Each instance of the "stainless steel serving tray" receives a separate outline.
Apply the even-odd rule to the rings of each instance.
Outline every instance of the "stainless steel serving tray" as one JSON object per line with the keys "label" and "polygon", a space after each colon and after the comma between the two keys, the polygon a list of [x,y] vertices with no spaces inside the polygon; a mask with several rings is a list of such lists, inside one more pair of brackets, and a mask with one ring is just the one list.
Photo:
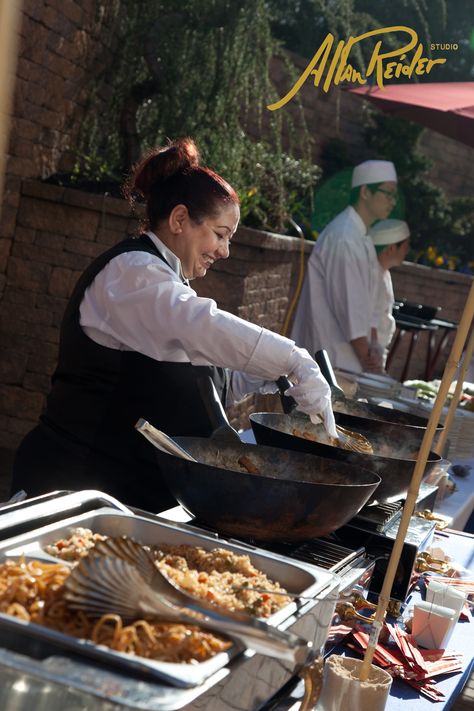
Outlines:
{"label": "stainless steel serving tray", "polygon": [[[324,589],[333,583],[334,576],[322,569],[318,569],[262,550],[248,549],[242,544],[227,541],[213,534],[199,533],[184,525],[166,522],[162,520],[104,507],[75,516],[67,518],[0,542],[0,561],[10,558],[17,558],[23,553],[30,557],[48,558],[43,547],[61,538],[68,537],[77,526],[89,528],[94,532],[109,536],[125,535],[145,544],[197,545],[206,549],[224,547],[238,554],[248,554],[256,567],[291,592],[307,597],[324,596]],[[33,637],[62,653],[66,651],[108,665],[118,667],[129,674],[136,674],[177,686],[187,688],[201,684],[212,675],[224,667],[237,655],[243,651],[243,647],[236,643],[227,651],[204,662],[193,664],[180,664],[154,661],[114,651],[102,646],[61,633],[36,624],[24,622],[7,615],[0,615],[0,626],[2,637],[17,634],[21,637]],[[299,604],[297,599],[266,620],[271,625],[278,626],[297,611]],[[59,560],[49,555],[50,560]]]}

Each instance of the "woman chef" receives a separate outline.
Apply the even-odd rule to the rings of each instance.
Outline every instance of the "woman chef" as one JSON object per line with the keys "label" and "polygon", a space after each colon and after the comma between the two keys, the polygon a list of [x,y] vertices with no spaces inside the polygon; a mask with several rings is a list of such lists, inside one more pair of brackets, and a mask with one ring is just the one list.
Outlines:
{"label": "woman chef", "polygon": [[137,507],[159,511],[175,503],[155,464],[153,447],[133,428],[140,416],[171,435],[209,436],[212,429],[196,385],[197,377],[210,374],[223,402],[238,399],[287,373],[297,384],[290,389],[301,410],[313,417],[320,413],[332,435],[336,435],[329,388],[312,358],[290,340],[219,309],[213,300],[197,296],[187,281],[204,276],[217,260],[229,257],[230,242],[239,222],[239,199],[233,188],[216,173],[199,165],[198,151],[192,139],[181,139],[147,154],[131,173],[126,191],[130,201],[137,192],[146,198],[148,230],[136,238],[126,239],[97,258],[80,277],[65,312],[61,328],[59,358],[46,408],[38,426],[23,440],[15,458],[12,490],[25,489],[30,496],[56,489],[99,489]]}

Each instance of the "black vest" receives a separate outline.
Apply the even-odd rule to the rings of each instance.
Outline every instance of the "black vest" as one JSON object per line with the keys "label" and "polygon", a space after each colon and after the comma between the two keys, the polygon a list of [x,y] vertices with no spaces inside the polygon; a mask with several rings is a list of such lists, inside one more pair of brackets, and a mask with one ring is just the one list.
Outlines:
{"label": "black vest", "polygon": [[161,362],[136,352],[123,351],[98,345],[86,335],[80,325],[80,305],[85,291],[99,272],[117,255],[131,251],[141,251],[151,253],[166,262],[149,237],[142,235],[137,238],[130,238],[116,245],[94,260],[79,279],[64,314],[61,329],[58,365],[52,379],[52,389],[48,397],[46,411],[42,418],[43,422],[73,442],[116,458],[133,460],[137,457],[151,458],[150,446],[143,437],[134,430],[135,423],[141,416],[158,428],[172,435],[208,437],[212,429],[196,383],[197,376],[210,375],[223,402],[226,394],[226,378],[224,369],[211,366],[194,366],[189,363]]}

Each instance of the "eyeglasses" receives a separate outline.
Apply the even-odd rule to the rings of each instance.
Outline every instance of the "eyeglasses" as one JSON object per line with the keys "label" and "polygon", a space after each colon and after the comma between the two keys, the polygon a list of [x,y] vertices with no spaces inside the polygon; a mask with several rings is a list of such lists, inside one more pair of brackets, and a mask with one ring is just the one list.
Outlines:
{"label": "eyeglasses", "polygon": [[398,193],[396,192],[390,191],[379,187],[377,188],[376,188],[375,192],[380,192],[387,196],[390,199],[395,202],[397,202],[398,198]]}

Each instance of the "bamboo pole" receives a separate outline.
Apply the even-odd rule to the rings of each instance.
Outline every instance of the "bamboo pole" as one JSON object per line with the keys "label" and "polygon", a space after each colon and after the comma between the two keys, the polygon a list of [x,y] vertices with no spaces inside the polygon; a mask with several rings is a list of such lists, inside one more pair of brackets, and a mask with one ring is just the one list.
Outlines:
{"label": "bamboo pole", "polygon": [[6,158],[8,147],[10,120],[10,114],[13,94],[17,59],[18,34],[21,15],[22,0],[0,0],[0,209],[2,204]]}
{"label": "bamboo pole", "polygon": [[463,362],[459,370],[457,383],[449,409],[444,424],[444,430],[442,431],[434,450],[438,454],[440,454],[444,451],[445,443],[449,434],[459,402],[463,387],[467,370],[468,370],[474,351],[474,329],[472,329],[471,335],[464,353]]}
{"label": "bamboo pole", "polygon": [[419,489],[423,476],[430,449],[447,395],[461,356],[474,315],[474,280],[473,280],[458,329],[443,375],[439,389],[420,448],[410,484],[400,523],[389,561],[378,603],[367,648],[361,669],[360,681],[364,681],[368,678],[371,665],[395,576],[411,517],[414,511]]}

